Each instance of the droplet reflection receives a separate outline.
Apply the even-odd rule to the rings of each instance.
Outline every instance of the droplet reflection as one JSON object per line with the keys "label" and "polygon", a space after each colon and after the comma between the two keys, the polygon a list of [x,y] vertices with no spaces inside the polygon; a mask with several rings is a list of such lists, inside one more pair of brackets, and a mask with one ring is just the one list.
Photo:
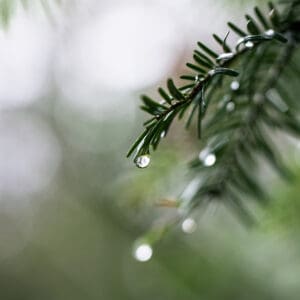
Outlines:
{"label": "droplet reflection", "polygon": [[213,166],[215,163],[217,159],[215,155],[215,154],[210,152],[210,149],[206,148],[199,153],[199,159],[203,162],[204,166],[209,167]]}
{"label": "droplet reflection", "polygon": [[266,31],[265,34],[266,35],[269,37],[273,37],[275,35],[275,31],[272,29],[270,29]]}
{"label": "droplet reflection", "polygon": [[183,232],[188,233],[188,234],[192,233],[196,230],[197,226],[197,225],[194,219],[190,218],[186,218],[182,223],[181,227]]}
{"label": "droplet reflection", "polygon": [[160,137],[163,138],[166,136],[166,132],[164,131],[162,131]]}
{"label": "droplet reflection", "polygon": [[230,52],[228,53],[224,53],[220,54],[217,58],[217,61],[222,61],[220,60],[226,61],[232,59],[234,57],[234,53]]}
{"label": "droplet reflection", "polygon": [[208,74],[210,76],[214,76],[215,74],[215,70],[213,69],[209,71]]}
{"label": "droplet reflection", "polygon": [[148,164],[149,166],[151,160],[149,155],[143,155],[138,157],[137,157],[135,161],[136,166],[139,168],[144,168],[148,167]]}
{"label": "droplet reflection", "polygon": [[209,154],[205,159],[204,161],[204,165],[210,167],[208,166],[213,166],[215,164],[216,160],[216,156],[214,154]]}
{"label": "droplet reflection", "polygon": [[254,47],[254,43],[250,41],[249,41],[245,43],[245,47],[250,49]]}
{"label": "droplet reflection", "polygon": [[233,81],[230,86],[231,90],[236,91],[240,88],[240,83],[237,81]]}
{"label": "droplet reflection", "polygon": [[216,161],[216,157],[215,154],[210,152],[209,149],[205,149],[200,152],[199,157],[200,161],[202,161],[204,165],[205,166],[209,167],[214,165]]}
{"label": "droplet reflection", "polygon": [[140,245],[136,247],[133,254],[135,259],[141,262],[145,262],[150,260],[152,256],[153,252],[152,247],[148,244],[140,244]]}
{"label": "droplet reflection", "polygon": [[226,107],[226,111],[229,112],[233,112],[235,108],[235,103],[231,101],[227,103]]}

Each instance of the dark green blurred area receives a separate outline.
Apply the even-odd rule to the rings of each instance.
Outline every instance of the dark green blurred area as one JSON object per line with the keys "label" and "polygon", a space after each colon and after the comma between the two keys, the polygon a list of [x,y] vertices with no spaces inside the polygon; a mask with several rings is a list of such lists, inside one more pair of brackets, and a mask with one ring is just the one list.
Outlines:
{"label": "dark green blurred area", "polygon": [[[139,130],[143,115],[139,113],[135,120],[117,119],[112,118],[105,121],[97,121],[86,118],[76,111],[62,105],[58,96],[48,96],[43,102],[23,110],[13,110],[6,113],[16,117],[23,114],[30,118],[38,117],[54,131],[61,148],[61,164],[54,180],[40,193],[34,194],[26,206],[13,212],[6,209],[5,204],[0,204],[0,300],[64,300],[73,299],[134,300],[231,299],[248,300],[256,299],[277,300],[281,299],[298,300],[300,292],[300,206],[299,202],[300,180],[299,148],[286,148],[288,161],[293,166],[296,178],[292,185],[288,185],[276,178],[269,181],[271,201],[267,207],[257,208],[258,224],[252,228],[245,227],[233,213],[221,204],[194,215],[198,225],[197,230],[191,234],[182,233],[179,226],[175,226],[154,248],[153,258],[144,264],[135,260],[132,253],[135,240],[149,228],[154,220],[167,217],[173,209],[157,208],[156,201],[163,197],[174,198],[181,192],[188,178],[186,164],[192,154],[197,152],[197,145],[193,144],[195,134],[182,131],[181,126],[175,126],[159,152],[152,157],[151,167],[145,170],[139,170],[125,157],[127,149]],[[127,95],[123,101],[133,101],[134,95]]]}

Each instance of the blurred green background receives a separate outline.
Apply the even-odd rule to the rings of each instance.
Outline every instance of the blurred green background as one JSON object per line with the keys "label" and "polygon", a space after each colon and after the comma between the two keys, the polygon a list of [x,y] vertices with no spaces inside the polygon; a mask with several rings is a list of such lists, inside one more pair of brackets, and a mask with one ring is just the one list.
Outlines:
{"label": "blurred green background", "polygon": [[17,1],[2,1],[2,19],[5,25],[0,34],[0,299],[10,300],[123,299],[173,299],[273,299],[300,299],[300,206],[299,202],[300,184],[299,148],[295,140],[279,136],[288,146],[283,149],[298,178],[291,187],[282,182],[267,169],[261,172],[269,178],[270,193],[272,200],[268,207],[255,211],[259,223],[253,228],[245,228],[231,211],[214,202],[207,210],[197,212],[194,217],[198,228],[191,234],[183,233],[178,224],[154,247],[153,257],[145,263],[136,261],[132,254],[135,240],[148,229],[155,220],[163,220],[173,214],[172,208],[157,208],[156,201],[164,197],[176,198],[189,178],[186,163],[198,149],[193,133],[183,132],[180,124],[175,126],[160,150],[152,158],[151,167],[145,170],[136,169],[133,163],[125,158],[126,151],[140,130],[144,115],[138,111],[138,95],[142,92],[153,92],[155,86],[169,76],[178,74],[188,58],[197,38],[212,43],[210,33],[226,34],[225,21],[230,19],[243,24],[241,11],[249,11],[255,1],[160,1],[77,1],[47,1],[24,1],[25,8]]}

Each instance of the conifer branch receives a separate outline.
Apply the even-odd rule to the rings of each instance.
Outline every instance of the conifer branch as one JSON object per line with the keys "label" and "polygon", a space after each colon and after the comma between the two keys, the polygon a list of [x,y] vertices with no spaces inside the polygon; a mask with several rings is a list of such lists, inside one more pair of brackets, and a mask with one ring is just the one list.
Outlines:
{"label": "conifer branch", "polygon": [[[163,137],[165,137],[174,119],[186,118],[186,127],[190,126],[195,117],[199,136],[205,146],[200,153],[190,164],[194,178],[179,198],[179,211],[183,217],[188,214],[199,204],[219,198],[240,214],[245,221],[253,222],[241,199],[241,195],[251,196],[261,203],[265,203],[268,198],[256,175],[257,167],[257,156],[263,156],[285,179],[292,179],[292,174],[283,163],[278,151],[268,135],[275,129],[300,136],[300,125],[298,117],[300,106],[294,97],[285,91],[283,82],[287,79],[284,73],[292,66],[300,73],[300,65],[292,61],[295,50],[299,48],[300,0],[284,0],[279,8],[272,3],[269,3],[269,11],[265,15],[258,7],[254,7],[254,16],[246,15],[247,26],[244,30],[229,21],[228,26],[239,38],[234,48],[227,43],[228,33],[224,39],[215,34],[213,36],[224,52],[220,54],[198,41],[198,49],[194,51],[193,62],[186,64],[194,73],[181,76],[182,80],[189,81],[187,85],[177,87],[171,78],[167,82],[167,91],[160,87],[158,91],[163,101],[159,102],[142,95],[143,104],[142,109],[151,115],[150,119],[144,123],[144,131],[128,152],[128,156],[133,155],[138,167],[147,167],[150,161],[150,151],[155,150]],[[237,78],[230,82],[229,77]]]}

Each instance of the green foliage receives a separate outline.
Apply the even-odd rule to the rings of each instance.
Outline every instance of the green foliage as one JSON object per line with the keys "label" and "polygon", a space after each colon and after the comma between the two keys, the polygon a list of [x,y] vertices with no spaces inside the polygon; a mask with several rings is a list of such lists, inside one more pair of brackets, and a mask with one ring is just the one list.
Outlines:
{"label": "green foliage", "polygon": [[[128,152],[128,156],[133,155],[135,160],[142,155],[149,155],[151,151],[155,150],[175,119],[185,119],[187,128],[196,122],[197,132],[203,146],[199,155],[190,164],[193,177],[191,184],[199,177],[198,183],[187,197],[184,191],[179,198],[179,211],[181,216],[187,215],[196,207],[213,199],[220,199],[241,216],[241,219],[249,223],[253,221],[246,206],[244,199],[250,196],[261,204],[269,200],[258,176],[258,159],[263,158],[286,179],[292,179],[292,174],[282,161],[282,157],[269,135],[277,129],[298,136],[300,132],[300,125],[298,117],[299,105],[295,96],[286,88],[286,81],[296,85],[299,80],[300,69],[299,60],[295,59],[299,45],[299,22],[300,0],[284,0],[278,7],[269,2],[269,11],[265,13],[255,6],[253,16],[246,15],[246,29],[242,29],[231,22],[228,23],[229,29],[239,38],[233,51],[227,42],[228,33],[223,39],[214,33],[213,37],[225,53],[218,54],[201,42],[197,42],[198,48],[194,51],[193,62],[186,65],[192,72],[180,77],[189,83],[176,86],[171,78],[167,82],[167,91],[159,87],[158,91],[163,101],[156,101],[146,96],[142,96],[143,105],[142,109],[151,115],[150,119],[144,123],[144,131]],[[292,68],[294,76],[290,76]]]}
{"label": "green foliage", "polygon": [[6,28],[9,26],[9,23],[15,11],[17,10],[18,6],[22,6],[25,9],[29,8],[28,7],[36,5],[41,6],[46,13],[49,14],[51,10],[51,6],[53,3],[56,5],[60,4],[61,0],[51,0],[53,1],[45,0],[0,0],[0,23],[1,21],[3,27]]}

